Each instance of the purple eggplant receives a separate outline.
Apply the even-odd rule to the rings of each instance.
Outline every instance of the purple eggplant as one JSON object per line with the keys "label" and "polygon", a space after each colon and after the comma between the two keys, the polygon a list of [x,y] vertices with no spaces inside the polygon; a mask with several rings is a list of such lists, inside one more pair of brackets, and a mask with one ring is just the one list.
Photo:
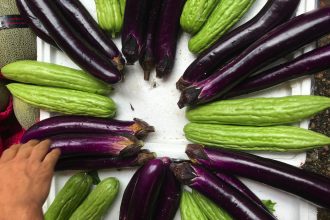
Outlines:
{"label": "purple eggplant", "polygon": [[144,71],[144,78],[145,80],[149,80],[150,73],[154,67],[155,65],[154,46],[155,48],[155,37],[159,15],[163,0],[153,0],[151,4],[151,8],[148,13],[148,17],[147,30],[145,42],[142,49],[141,55],[139,59],[140,64]]}
{"label": "purple eggplant", "polygon": [[215,174],[218,178],[227,183],[227,184],[231,186],[242,193],[243,194],[248,198],[267,211],[269,211],[268,209],[258,197],[242,182],[237,178],[229,174],[221,173],[223,172],[219,172]]}
{"label": "purple eggplant", "polygon": [[158,25],[158,29],[156,33],[156,41],[154,51],[155,49],[156,65],[156,73],[157,77],[161,78],[170,73],[173,67],[175,58],[177,43],[177,39],[179,30],[180,22],[180,17],[186,0],[164,0],[162,6]]}
{"label": "purple eggplant", "polygon": [[64,15],[57,6],[54,1],[44,0],[30,0],[26,3],[31,10],[41,22],[44,27],[46,28],[50,35],[59,47],[79,66],[85,71],[106,82],[112,84],[119,82],[121,80],[122,76],[118,69],[116,68],[108,58],[99,53],[95,48],[86,41],[85,36],[76,31],[68,19],[66,19]]}
{"label": "purple eggplant", "polygon": [[55,47],[58,48],[58,47],[54,41],[51,37],[46,29],[40,21],[30,9],[28,6],[27,1],[28,0],[16,0],[16,4],[19,11],[22,17],[28,22],[29,26],[38,37],[42,39],[42,40]]}
{"label": "purple eggplant", "polygon": [[136,171],[130,180],[124,192],[121,202],[119,218],[119,220],[128,220],[129,211],[131,198],[133,192],[138,179],[141,173],[142,167]]}
{"label": "purple eggplant", "polygon": [[64,133],[97,133],[120,134],[127,134],[136,136],[138,138],[143,138],[147,136],[149,132],[154,132],[154,127],[150,126],[145,122],[139,119],[134,119],[134,121],[123,121],[112,119],[107,119],[94,117],[82,116],[56,116],[41,121],[35,124],[26,131],[21,140],[22,143],[26,143],[28,141],[32,139],[36,139],[41,140],[47,138],[47,137]]}
{"label": "purple eggplant", "polygon": [[154,154],[146,150],[141,150],[138,154],[127,157],[113,156],[84,156],[68,158],[63,158],[59,159],[56,165],[55,169],[56,171],[67,170],[89,170],[112,169],[119,169],[133,167],[141,166],[150,160],[155,158]]}
{"label": "purple eggplant", "polygon": [[155,216],[151,219],[164,220],[170,220],[174,219],[174,217],[179,207],[181,195],[182,188],[180,182],[177,180],[168,166],[164,180],[164,181],[161,188],[154,215]]}
{"label": "purple eggplant", "polygon": [[210,74],[249,46],[265,34],[277,26],[289,20],[296,10],[296,9],[299,4],[300,0],[269,0],[258,14],[246,23],[233,30],[221,38],[211,47],[202,53],[186,70],[177,83],[177,87],[179,90],[183,90],[192,84],[207,78]]}
{"label": "purple eggplant", "polygon": [[64,134],[47,137],[52,141],[50,149],[59,148],[61,151],[61,157],[70,157],[84,155],[100,155],[123,156],[128,156],[133,155],[138,153],[143,145],[143,142],[140,141],[133,136],[129,135],[121,135],[99,134]]}
{"label": "purple eggplant", "polygon": [[315,49],[300,56],[288,62],[279,65],[264,71],[254,76],[248,78],[233,88],[227,93],[223,97],[228,98],[245,94],[265,89],[276,85],[289,80],[316,73],[330,68],[330,45],[325,46],[320,48]]}
{"label": "purple eggplant", "polygon": [[85,37],[92,46],[96,48],[107,57],[112,61],[119,71],[123,70],[125,62],[120,52],[117,47],[112,40],[108,37],[106,35],[99,27],[97,23],[87,10],[82,4],[79,0],[56,0],[55,2],[61,10],[67,17],[67,19],[71,21],[74,27],[81,35]]}
{"label": "purple eggplant", "polygon": [[231,89],[236,85],[248,77],[257,70],[269,63],[301,47],[302,46],[315,40],[330,32],[330,7],[315,10],[298,16],[279,26],[268,33],[245,50],[239,55],[224,66],[216,71],[209,77],[202,81],[198,82],[187,88],[182,93],[178,105],[181,108],[187,105],[194,105],[209,102],[217,98],[221,98]]}
{"label": "purple eggplant", "polygon": [[320,175],[277,161],[270,159],[264,158],[243,152],[232,151],[221,149],[204,148],[199,145],[188,145],[186,152],[189,157],[194,163],[198,163],[211,170],[225,172],[240,176],[260,182],[296,195],[326,208],[330,208],[330,179]]}
{"label": "purple eggplant", "polygon": [[122,52],[126,59],[128,64],[133,64],[140,58],[142,49],[144,45],[147,23],[148,0],[126,0],[126,2],[122,32],[121,38],[122,44]]}
{"label": "purple eggplant", "polygon": [[142,167],[138,177],[133,191],[131,195],[131,198],[128,210],[128,215],[127,220],[151,220],[155,209],[155,206],[160,190],[162,184],[166,173],[166,168],[169,166],[164,163],[164,158],[160,159],[155,159],[148,162]]}
{"label": "purple eggplant", "polygon": [[200,166],[191,164],[186,162],[179,164],[172,164],[171,167],[172,171],[180,182],[196,190],[213,201],[214,202],[221,207],[223,207],[234,219],[255,220],[273,220],[277,219],[270,214],[270,213],[259,206],[239,191],[234,188],[226,183],[204,168]]}

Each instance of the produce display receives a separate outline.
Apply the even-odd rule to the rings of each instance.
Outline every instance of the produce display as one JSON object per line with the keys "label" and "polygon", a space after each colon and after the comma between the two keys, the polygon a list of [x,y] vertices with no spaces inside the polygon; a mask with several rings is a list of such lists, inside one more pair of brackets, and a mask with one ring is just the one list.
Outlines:
{"label": "produce display", "polygon": [[[45,213],[45,219],[99,220],[104,218],[117,196],[120,201],[120,212],[118,206],[109,212],[118,212],[119,220],[173,220],[179,211],[183,220],[229,220],[236,219],[259,220],[277,220],[275,200],[264,200],[239,177],[259,182],[300,197],[319,206],[330,209],[330,179],[275,160],[254,155],[243,151],[284,152],[300,152],[330,144],[330,137],[293,125],[330,108],[330,98],[310,95],[296,95],[280,97],[239,98],[224,100],[234,97],[269,88],[281,83],[329,68],[329,44],[278,64],[275,62],[325,35],[330,33],[330,8],[323,8],[295,16],[300,0],[269,0],[253,18],[245,23],[233,28],[256,2],[249,0],[95,0],[97,22],[80,0],[16,0],[19,10],[32,29],[40,38],[68,56],[81,70],[56,64],[29,60],[20,60],[4,66],[1,70],[3,76],[12,82],[7,87],[13,98],[19,121],[27,129],[21,140],[21,144],[33,139],[43,140],[51,139],[51,148],[60,148],[61,155],[55,169],[61,176],[63,171],[81,170],[69,178]],[[192,53],[200,53],[181,75],[176,85],[182,94],[177,105],[181,108],[187,106],[186,117],[189,121],[183,128],[184,136],[190,143],[185,150],[189,160],[155,153],[142,147],[151,144],[158,144],[148,140],[157,129],[140,119],[132,117],[128,120],[121,111],[131,111],[134,116],[145,118],[135,112],[132,103],[122,103],[118,97],[118,83],[124,84],[125,65],[132,65],[138,60],[145,80],[149,80],[151,72],[155,69],[156,77],[165,82],[171,75],[175,62],[184,50],[176,50],[181,28],[192,35],[186,45]],[[121,191],[118,177],[106,177],[92,189],[95,182],[92,171],[101,170],[132,170],[137,168],[127,185]],[[9,101],[7,96],[2,96],[5,87],[0,85],[0,107]],[[50,118],[39,121],[39,109],[50,112]],[[111,38],[119,37],[121,42],[121,52]],[[136,87],[124,88],[134,93],[141,84],[135,81]],[[173,125],[164,118],[164,123],[173,130]],[[143,110],[153,107],[142,105]],[[158,83],[151,82],[154,89]],[[21,115],[26,110],[26,117]],[[122,197],[117,195],[124,192]]]}

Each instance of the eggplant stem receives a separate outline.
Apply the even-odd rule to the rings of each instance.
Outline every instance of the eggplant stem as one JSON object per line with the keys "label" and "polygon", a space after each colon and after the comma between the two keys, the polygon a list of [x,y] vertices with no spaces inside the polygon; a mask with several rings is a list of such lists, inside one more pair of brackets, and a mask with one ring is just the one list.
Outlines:
{"label": "eggplant stem", "polygon": [[188,144],[186,148],[185,152],[189,158],[193,163],[197,163],[198,160],[196,159],[209,160],[208,156],[207,155],[204,151],[204,146],[199,144]]}
{"label": "eggplant stem", "polygon": [[137,161],[138,165],[142,165],[153,159],[155,159],[157,155],[155,155],[157,154],[153,152],[149,152],[148,150],[144,150],[142,151],[138,154],[138,158]]}
{"label": "eggplant stem", "polygon": [[192,180],[196,177],[196,173],[195,175],[194,171],[189,162],[185,162],[177,164],[175,163],[171,163],[170,168],[173,173],[178,180],[182,183],[186,185],[189,185]]}
{"label": "eggplant stem", "polygon": [[176,88],[181,91],[182,91],[189,87],[190,85],[191,87],[191,83],[185,80],[181,77],[177,82],[176,84]]}
{"label": "eggplant stem", "polygon": [[167,56],[166,56],[161,60],[160,60],[156,66],[156,77],[161,78],[162,78],[166,75],[168,75],[172,68],[174,63],[173,59]]}
{"label": "eggplant stem", "polygon": [[187,105],[195,104],[195,103],[198,99],[198,97],[200,93],[200,89],[197,88],[193,86],[191,86],[182,91],[180,98],[178,103],[177,103],[180,109],[181,109]]}
{"label": "eggplant stem", "polygon": [[138,134],[136,134],[138,138],[142,138],[142,139],[146,137],[150,132],[155,132],[155,128],[152,126],[151,126],[146,122],[140,119],[136,118],[134,118],[134,120],[140,129],[137,133]]}

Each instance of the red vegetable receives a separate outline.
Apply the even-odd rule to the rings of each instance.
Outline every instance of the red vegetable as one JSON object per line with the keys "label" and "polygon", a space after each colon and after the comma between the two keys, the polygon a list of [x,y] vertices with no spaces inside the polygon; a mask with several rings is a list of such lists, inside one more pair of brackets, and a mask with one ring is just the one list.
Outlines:
{"label": "red vegetable", "polygon": [[218,171],[225,172],[255,180],[299,196],[303,198],[326,208],[330,208],[330,179],[320,175],[277,161],[242,152],[232,151],[221,149],[204,148],[199,145],[188,145],[186,152],[190,159],[195,163],[200,164],[208,169]]}
{"label": "red vegetable", "polygon": [[233,30],[221,38],[212,46],[201,54],[193,63],[191,63],[177,83],[177,88],[182,90],[193,84],[193,83],[201,81],[209,76],[218,68],[223,65],[228,61],[241,52],[269,31],[288,20],[293,14],[299,4],[300,0],[269,0],[258,14],[246,23]]}
{"label": "red vegetable", "polygon": [[269,212],[262,208],[240,192],[226,183],[204,168],[200,166],[190,164],[190,163],[185,162],[180,164],[172,164],[171,167],[172,170],[180,182],[196,190],[202,194],[210,199],[221,207],[223,207],[234,219],[255,220],[273,220],[275,219]]}
{"label": "red vegetable", "polygon": [[315,10],[298,16],[272,30],[245,50],[238,56],[232,60],[227,64],[215,72],[208,78],[189,87],[182,92],[178,105],[181,108],[187,105],[194,105],[209,102],[215,99],[223,97],[227,92],[254,72],[269,63],[277,59],[330,32],[330,7]]}

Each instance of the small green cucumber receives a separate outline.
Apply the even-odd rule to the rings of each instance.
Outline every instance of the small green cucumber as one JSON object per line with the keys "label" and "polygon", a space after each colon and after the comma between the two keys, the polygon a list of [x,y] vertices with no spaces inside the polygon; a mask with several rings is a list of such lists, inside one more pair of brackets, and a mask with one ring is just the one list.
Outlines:
{"label": "small green cucumber", "polygon": [[57,112],[65,114],[86,115],[90,116],[103,117],[114,117],[116,110],[116,106],[112,99],[107,97],[96,94],[73,90],[58,88],[46,87],[40,86],[28,85],[16,83],[12,83],[6,86],[12,94],[23,101],[32,105],[38,108],[53,112]]}
{"label": "small green cucumber", "polygon": [[181,220],[208,220],[207,216],[204,214],[198,205],[193,196],[192,193],[188,192],[187,190],[183,190],[183,191],[180,203],[180,208]]}
{"label": "small green cucumber", "polygon": [[87,196],[91,190],[93,183],[93,178],[86,173],[82,172],[76,174],[69,179],[65,184],[63,188],[59,191],[54,200],[48,209],[45,214],[45,220],[64,220],[69,218],[76,209],[83,201]]}
{"label": "small green cucumber", "polygon": [[218,4],[219,0],[188,0],[185,4],[181,16],[180,20],[180,24],[183,30],[188,33],[193,34],[197,33],[202,27],[216,6]]}
{"label": "small green cucumber", "polygon": [[237,125],[260,126],[264,126],[284,124],[293,123],[312,116],[321,111],[330,107],[330,98],[319,96],[286,96],[288,97],[272,98],[250,98],[231,100],[218,101],[195,108],[187,111],[186,116],[190,121],[199,123],[214,124],[228,124]]}
{"label": "small green cucumber", "polygon": [[118,193],[119,189],[119,181],[115,178],[112,177],[102,180],[96,187],[88,196],[84,201],[74,212],[70,218],[70,220],[101,220],[103,216],[104,216],[116,197]]}
{"label": "small green cucumber", "polygon": [[232,220],[231,216],[224,210],[212,201],[207,198],[206,197],[195,190],[192,190],[192,195],[199,207],[209,220]]}
{"label": "small green cucumber", "polygon": [[124,6],[123,5],[124,2],[121,0],[95,0],[98,22],[101,28],[102,29],[109,33],[110,33],[113,38],[120,32],[122,28],[124,15],[122,12]]}
{"label": "small green cucumber", "polygon": [[188,44],[189,50],[193,53],[200,53],[209,47],[222,36],[241,19],[244,14],[245,14],[255,1],[256,0],[221,0],[219,4],[215,8],[202,28],[195,36],[190,39]]}
{"label": "small green cucumber", "polygon": [[97,79],[83,71],[59,65],[48,63],[29,60],[21,60],[8,64],[1,69],[2,74],[8,79],[23,83],[39,85],[54,87],[64,88],[82,91],[104,95],[108,95],[111,90],[111,86]]}
{"label": "small green cucumber", "polygon": [[241,126],[221,125],[209,124],[189,123],[184,128],[184,132],[187,139],[195,143],[238,150],[267,151],[276,151],[280,152],[291,151],[302,151],[325,145],[330,144],[330,137],[309,130],[291,126],[254,127],[248,126]]}

